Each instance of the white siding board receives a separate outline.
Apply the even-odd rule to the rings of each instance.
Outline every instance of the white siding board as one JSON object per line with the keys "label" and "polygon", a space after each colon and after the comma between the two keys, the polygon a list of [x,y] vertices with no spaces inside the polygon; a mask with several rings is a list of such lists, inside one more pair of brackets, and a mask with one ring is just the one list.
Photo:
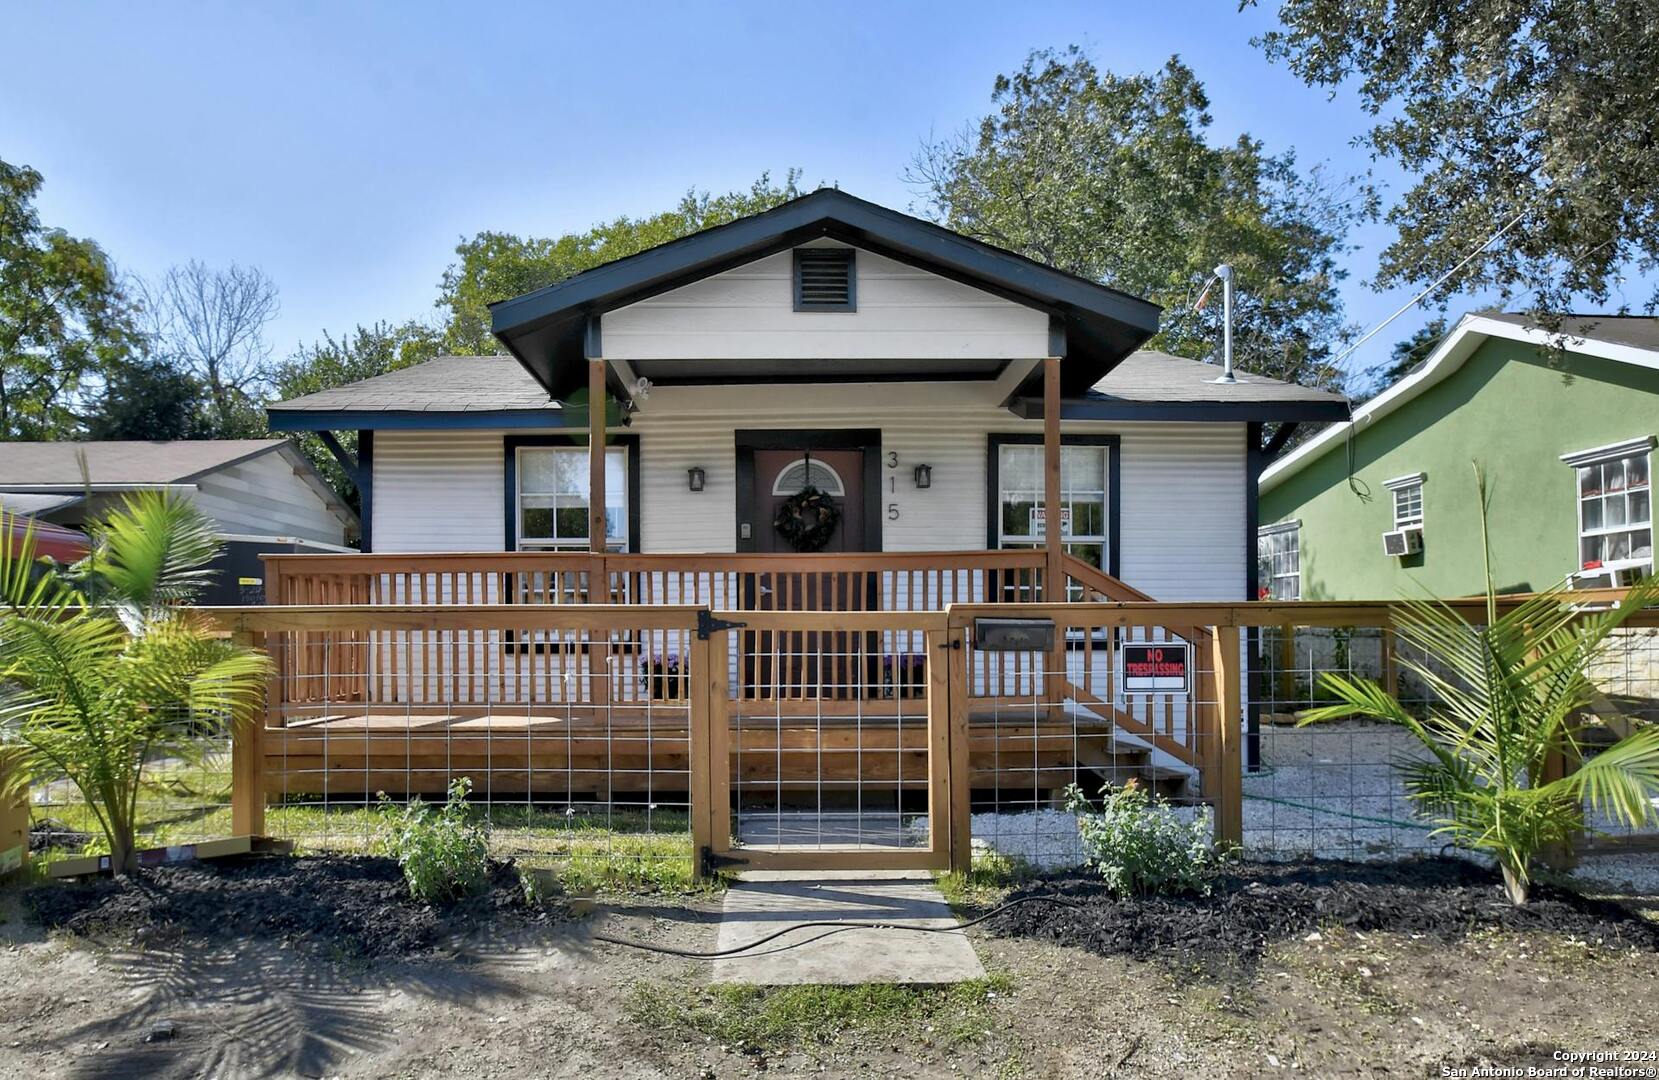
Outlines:
{"label": "white siding board", "polygon": [[200,477],[190,499],[226,533],[291,536],[338,545],[344,543],[344,523],[279,450],[267,453]]}
{"label": "white siding board", "polygon": [[[982,388],[967,384],[893,384],[661,387],[628,429],[640,437],[642,551],[667,553],[730,552],[736,547],[735,430],[874,428],[882,430],[882,522],[885,551],[980,550],[987,544],[986,498],[988,437],[992,433],[1041,433],[1041,422],[1020,420],[983,402]],[[1120,572],[1126,581],[1160,599],[1244,599],[1246,569],[1244,424],[1069,423],[1066,433],[1117,433],[1120,437]],[[377,552],[499,550],[503,547],[502,443],[505,431],[380,432],[375,453],[374,541]],[[708,476],[703,493],[689,492],[686,469],[702,467]],[[932,487],[916,489],[912,469],[923,462],[933,467]],[[900,510],[898,520],[885,520],[890,502]],[[897,469],[887,468],[890,453],[898,454]]]}
{"label": "white siding board", "polygon": [[793,255],[782,252],[602,315],[605,356],[615,360],[667,359],[940,358],[1028,358],[1047,355],[1048,315],[961,283],[862,250],[856,255],[856,312],[797,312],[793,310]]}
{"label": "white siding board", "polygon": [[498,551],[504,549],[503,446],[504,430],[436,431],[378,431],[373,461],[372,550],[379,552],[460,551]]}

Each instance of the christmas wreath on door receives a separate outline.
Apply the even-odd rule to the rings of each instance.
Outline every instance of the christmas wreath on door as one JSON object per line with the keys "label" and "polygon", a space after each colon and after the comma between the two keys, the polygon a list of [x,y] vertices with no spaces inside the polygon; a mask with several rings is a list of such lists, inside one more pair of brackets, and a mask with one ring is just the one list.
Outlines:
{"label": "christmas wreath on door", "polygon": [[841,520],[841,510],[830,495],[812,485],[808,485],[779,504],[773,524],[779,533],[795,551],[805,553],[821,551],[829,542]]}

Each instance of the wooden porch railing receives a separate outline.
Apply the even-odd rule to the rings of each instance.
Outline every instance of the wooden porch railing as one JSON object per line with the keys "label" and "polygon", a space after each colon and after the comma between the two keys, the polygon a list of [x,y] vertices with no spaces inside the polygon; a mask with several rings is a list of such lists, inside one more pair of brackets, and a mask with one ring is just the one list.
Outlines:
{"label": "wooden porch railing", "polygon": [[[265,555],[268,605],[612,605],[630,607],[689,605],[736,612],[938,612],[951,604],[1025,602],[1042,598],[1045,555],[1036,549],[970,552],[663,555],[511,552],[374,555]],[[665,630],[624,642],[571,641],[535,634],[507,649],[477,630],[459,627],[442,633],[421,629],[350,634],[308,630],[284,659],[279,680],[285,704],[352,701],[417,707],[477,703],[489,682],[529,677],[562,678],[600,654],[630,676],[621,683],[672,701],[685,693],[679,671],[692,646],[687,632]],[[813,710],[881,711],[881,702],[921,698],[924,645],[920,633],[750,630],[739,634],[732,650],[732,685],[742,699],[810,702]]]}

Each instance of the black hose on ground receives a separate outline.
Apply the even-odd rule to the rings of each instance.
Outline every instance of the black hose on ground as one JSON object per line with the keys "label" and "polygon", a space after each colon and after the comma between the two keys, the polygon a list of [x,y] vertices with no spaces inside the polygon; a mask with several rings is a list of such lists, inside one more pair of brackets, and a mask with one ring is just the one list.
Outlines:
{"label": "black hose on ground", "polygon": [[748,952],[778,938],[800,930],[824,928],[831,932],[782,946],[767,953],[778,952],[810,943],[839,932],[860,929],[888,929],[932,933],[958,933],[989,920],[1007,910],[1027,903],[1044,902],[1076,907],[1078,902],[1053,894],[1044,894],[1017,898],[969,921],[952,926],[923,926],[911,924],[830,920],[804,922],[785,927],[740,946],[724,950],[706,952],[680,949],[597,934],[591,936],[593,940],[659,954],[691,959],[713,960]]}

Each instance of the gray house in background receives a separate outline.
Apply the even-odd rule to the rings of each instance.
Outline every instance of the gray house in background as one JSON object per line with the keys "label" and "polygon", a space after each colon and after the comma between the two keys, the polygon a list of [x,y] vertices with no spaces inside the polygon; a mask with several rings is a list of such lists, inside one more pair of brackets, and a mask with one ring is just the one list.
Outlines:
{"label": "gray house in background", "polygon": [[227,541],[271,549],[341,550],[358,535],[358,517],[322,478],[310,461],[285,438],[236,440],[43,442],[0,442],[0,503],[7,511],[78,529],[95,520],[129,493],[142,490],[170,490],[185,496],[214,521]]}

